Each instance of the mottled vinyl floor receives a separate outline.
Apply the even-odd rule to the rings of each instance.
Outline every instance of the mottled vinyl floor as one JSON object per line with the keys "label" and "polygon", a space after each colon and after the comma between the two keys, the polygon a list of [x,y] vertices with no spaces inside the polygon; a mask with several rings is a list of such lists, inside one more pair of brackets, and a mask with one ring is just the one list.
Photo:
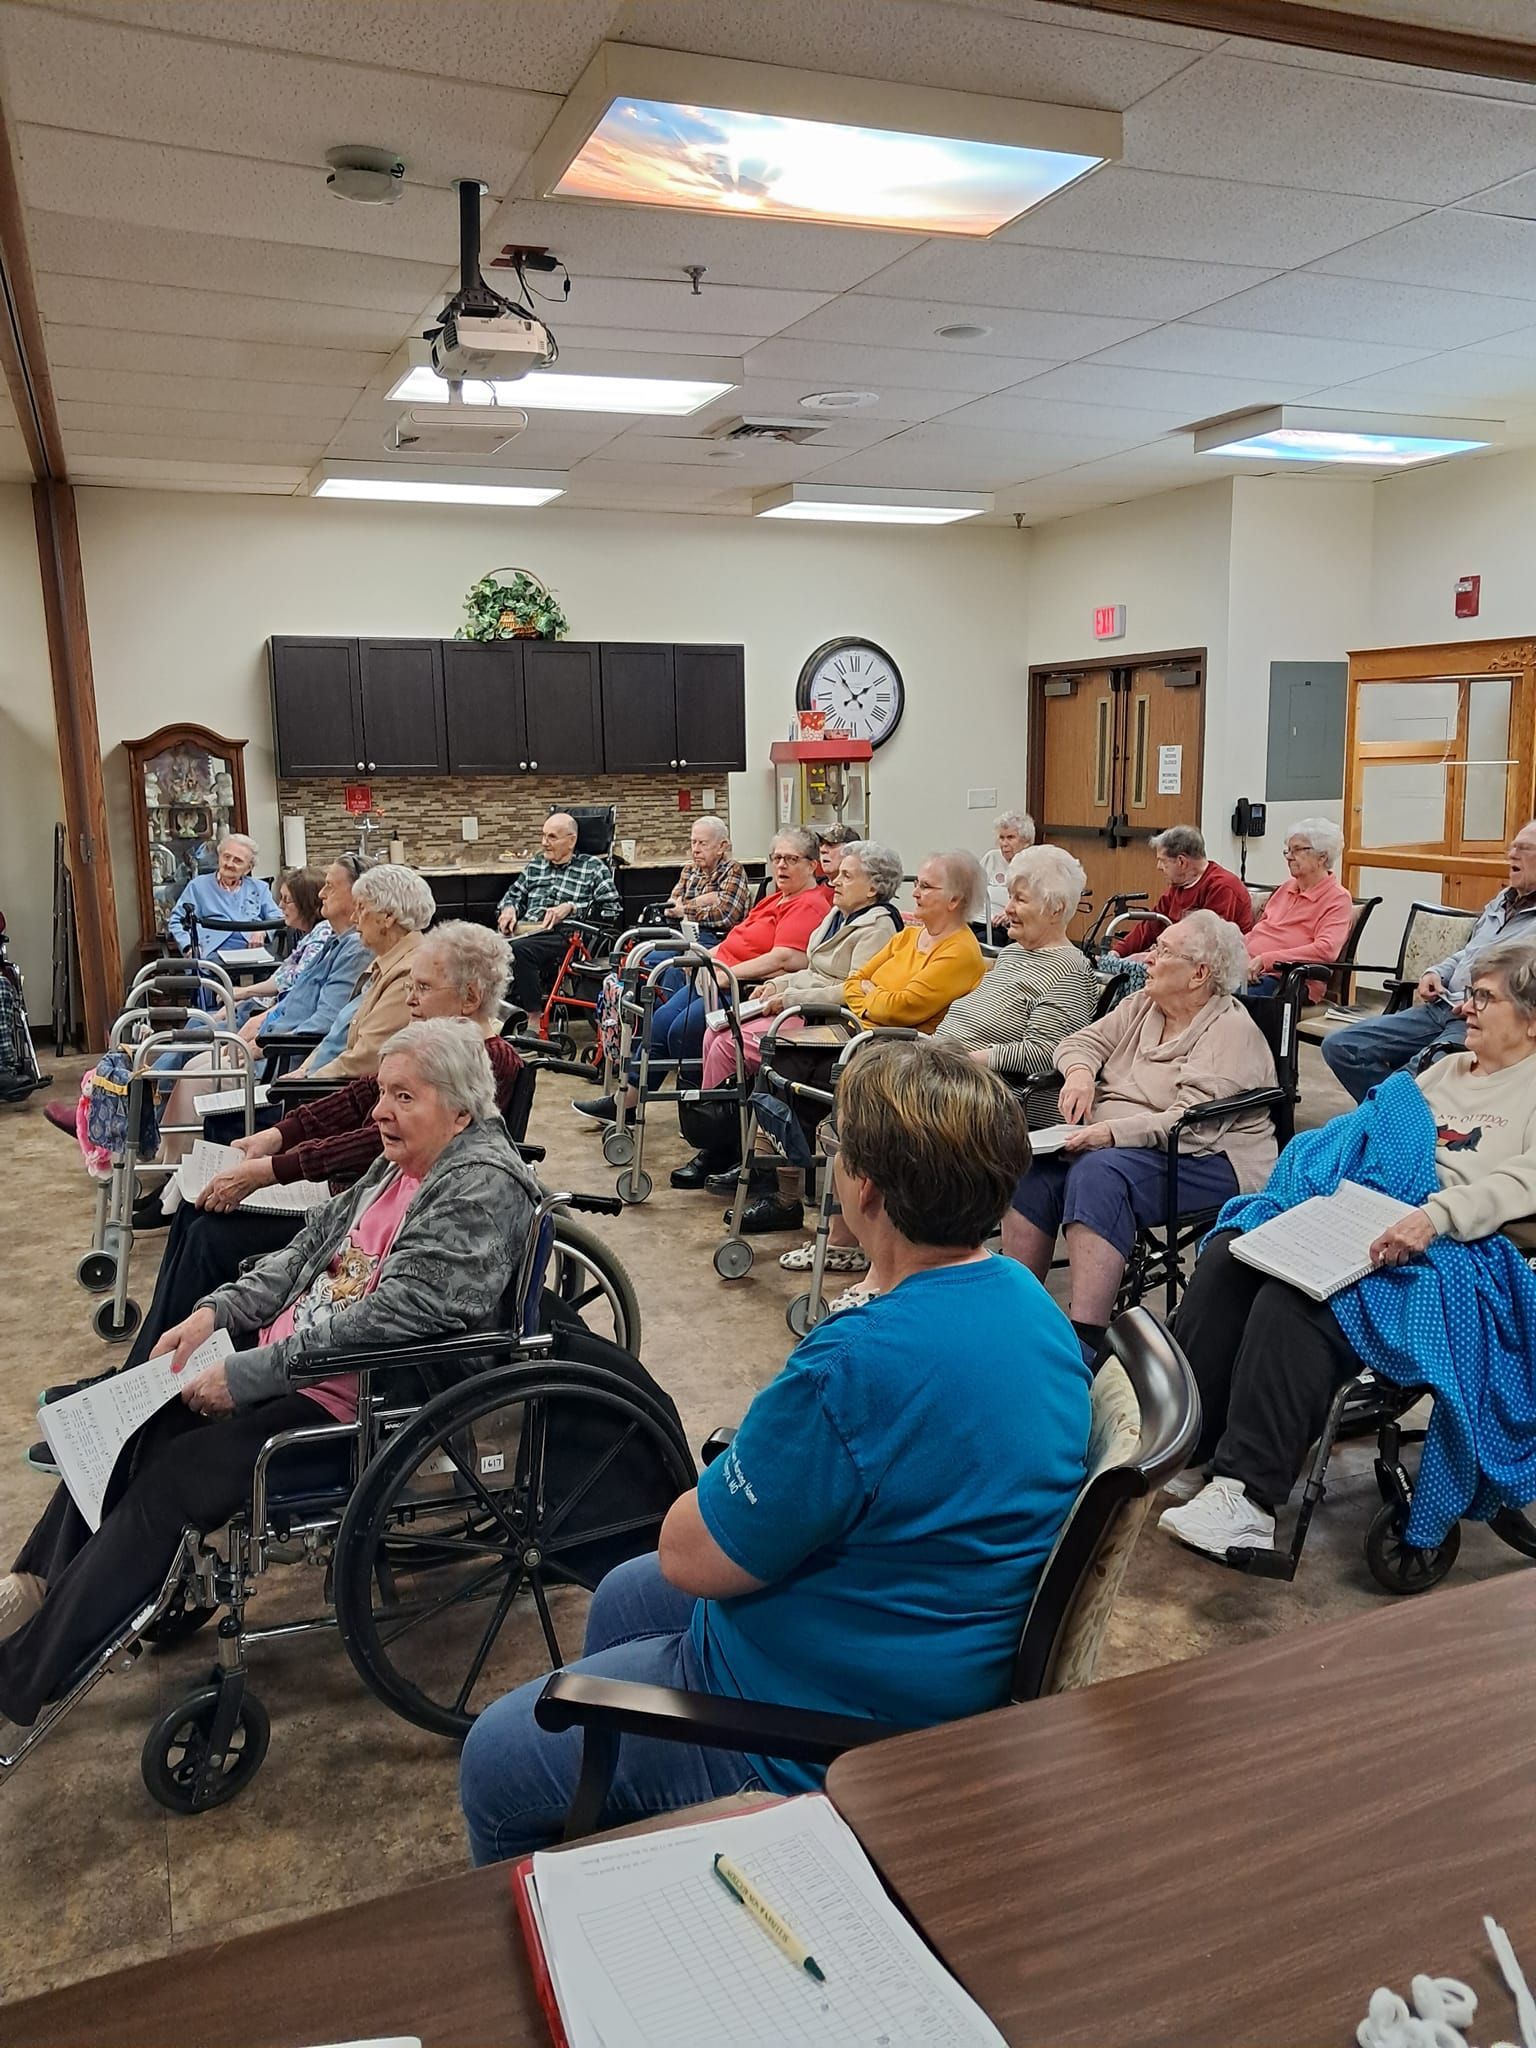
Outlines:
{"label": "mottled vinyl floor", "polygon": [[[109,1676],[0,1789],[0,2001],[308,1911],[329,1908],[463,1866],[453,1746],[392,1716],[363,1688],[333,1633],[253,1648],[250,1681],[271,1713],[272,1741],[266,1764],[239,1800],[199,1818],[173,1818],[152,1802],[140,1779],[139,1754],[151,1720],[199,1681],[212,1659],[208,1638],[140,1659],[125,1676]],[[794,1239],[763,1241],[752,1275],[730,1286],[716,1279],[709,1255],[720,1234],[720,1202],[667,1189],[666,1173],[685,1153],[673,1130],[651,1147],[657,1191],[647,1205],[595,1222],[626,1262],[643,1303],[645,1363],[675,1397],[694,1445],[717,1423],[732,1421],[779,1366],[791,1342],[782,1312],[801,1282],[779,1270],[774,1255]],[[43,1120],[43,1094],[22,1108],[0,1108],[6,1344],[0,1356],[0,1549],[8,1561],[45,1503],[50,1483],[22,1465],[41,1384],[101,1369],[107,1352],[89,1327],[93,1302],[73,1279],[91,1227],[91,1194],[75,1147]],[[1149,1528],[1134,1557],[1100,1666],[1106,1677],[1381,1606],[1361,1558],[1361,1537],[1375,1499],[1368,1444],[1342,1448],[1298,1578],[1290,1585],[1253,1581],[1198,1560]],[[545,1184],[609,1192],[613,1181],[593,1129],[568,1110],[569,1083],[543,1079],[529,1135],[550,1147]],[[252,1603],[252,1618],[318,1601],[318,1572],[279,1567]],[[1520,1564],[1482,1528],[1468,1528],[1452,1586]],[[1304,1122],[1349,1105],[1311,1051],[1306,1053]],[[147,1303],[162,1240],[151,1234],[134,1248],[133,1293]],[[81,1062],[55,1061],[56,1095],[72,1099]],[[530,1640],[526,1677],[542,1670]]]}

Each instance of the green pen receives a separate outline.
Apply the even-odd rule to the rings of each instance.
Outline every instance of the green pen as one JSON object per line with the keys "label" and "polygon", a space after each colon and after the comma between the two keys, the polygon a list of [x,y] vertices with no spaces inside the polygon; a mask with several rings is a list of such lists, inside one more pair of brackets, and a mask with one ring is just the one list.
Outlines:
{"label": "green pen", "polygon": [[818,1982],[825,1982],[825,1973],[788,1926],[755,1890],[737,1867],[720,1853],[713,1857],[714,1873],[733,1896],[748,1909],[758,1923],[789,1959]]}

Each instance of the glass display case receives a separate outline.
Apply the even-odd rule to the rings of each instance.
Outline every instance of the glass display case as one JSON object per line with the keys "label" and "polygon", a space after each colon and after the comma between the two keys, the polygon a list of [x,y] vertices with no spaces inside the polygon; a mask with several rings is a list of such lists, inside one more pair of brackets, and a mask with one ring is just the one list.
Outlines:
{"label": "glass display case", "polygon": [[197,873],[214,871],[219,841],[227,832],[248,830],[243,763],[244,741],[232,741],[196,725],[167,726],[144,739],[126,743],[143,947],[160,952],[168,917],[186,883]]}

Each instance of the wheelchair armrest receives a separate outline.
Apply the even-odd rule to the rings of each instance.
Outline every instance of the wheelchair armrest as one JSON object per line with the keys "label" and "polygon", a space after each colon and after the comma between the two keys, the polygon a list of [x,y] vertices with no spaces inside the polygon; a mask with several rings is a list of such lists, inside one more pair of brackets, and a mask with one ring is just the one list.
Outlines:
{"label": "wheelchair armrest", "polygon": [[546,1148],[542,1145],[513,1140],[514,1148],[524,1163],[537,1164],[543,1162],[546,1156]]}
{"label": "wheelchair armrest", "polygon": [[325,1080],[310,1076],[282,1075],[267,1084],[269,1101],[298,1102],[322,1098],[350,1084],[348,1076]]}
{"label": "wheelchair armrest", "polygon": [[610,1215],[618,1215],[624,1212],[625,1204],[619,1197],[592,1193],[566,1192],[561,1196],[562,1206],[576,1212]]}
{"label": "wheelchair armrest", "polygon": [[706,1466],[712,1463],[723,1454],[733,1441],[736,1431],[735,1426],[722,1426],[713,1431],[701,1446],[700,1455],[701,1463]]}
{"label": "wheelchair armrest", "polygon": [[1283,1089],[1277,1085],[1250,1090],[1197,1105],[1186,1111],[1170,1129],[1166,1137],[1169,1150],[1176,1150],[1179,1134],[1185,1129],[1246,1112],[1251,1109],[1281,1107],[1290,1099]]}
{"label": "wheelchair armrest", "polygon": [[660,1740],[740,1750],[806,1762],[829,1763],[846,1750],[909,1732],[892,1724],[798,1708],[602,1678],[565,1669],[552,1675],[535,1704],[535,1720],[550,1733],[577,1727],[619,1734],[627,1732]]}
{"label": "wheelchair armrest", "polygon": [[298,1032],[275,1032],[258,1034],[256,1050],[261,1055],[280,1052],[306,1052],[312,1050],[322,1042],[322,1034]]}
{"label": "wheelchair armrest", "polygon": [[295,1362],[286,1376],[293,1387],[311,1384],[346,1373],[366,1374],[415,1366],[422,1363],[443,1363],[496,1351],[527,1348],[529,1340],[515,1331],[487,1331],[354,1351],[330,1351],[316,1357]]}

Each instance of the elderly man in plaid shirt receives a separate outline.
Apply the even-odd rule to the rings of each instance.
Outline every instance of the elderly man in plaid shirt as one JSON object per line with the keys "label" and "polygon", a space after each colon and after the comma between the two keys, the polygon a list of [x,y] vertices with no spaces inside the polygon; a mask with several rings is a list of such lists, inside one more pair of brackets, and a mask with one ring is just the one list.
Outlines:
{"label": "elderly man in plaid shirt", "polygon": [[619,924],[623,913],[609,866],[597,856],[576,854],[577,824],[569,814],[556,811],[547,816],[541,831],[541,853],[533,857],[503,895],[498,914],[498,927],[511,937],[512,968],[511,1000],[530,1014],[540,1010],[566,948],[568,937],[559,931],[560,924],[573,915],[583,920]]}
{"label": "elderly man in plaid shirt", "polygon": [[751,888],[743,865],[732,856],[727,826],[718,816],[706,815],[695,821],[690,832],[690,855],[664,909],[669,919],[689,919],[698,925],[700,943],[713,945],[744,918],[750,906]]}

